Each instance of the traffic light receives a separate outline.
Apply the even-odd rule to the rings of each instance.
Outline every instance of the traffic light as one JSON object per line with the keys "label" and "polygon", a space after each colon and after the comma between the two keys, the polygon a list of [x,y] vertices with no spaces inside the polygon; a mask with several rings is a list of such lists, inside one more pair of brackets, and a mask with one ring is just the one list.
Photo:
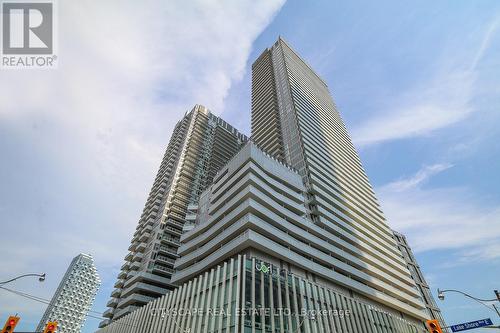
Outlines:
{"label": "traffic light", "polygon": [[18,323],[20,319],[20,317],[14,316],[10,316],[6,322],[3,328],[2,333],[9,333],[13,332],[15,327]]}
{"label": "traffic light", "polygon": [[438,322],[438,320],[434,319],[432,320],[427,320],[426,324],[427,324],[428,329],[430,333],[443,333],[443,332]]}
{"label": "traffic light", "polygon": [[57,327],[57,322],[53,321],[54,322],[49,322],[47,323],[44,331],[42,332],[45,333],[54,333],[56,331]]}

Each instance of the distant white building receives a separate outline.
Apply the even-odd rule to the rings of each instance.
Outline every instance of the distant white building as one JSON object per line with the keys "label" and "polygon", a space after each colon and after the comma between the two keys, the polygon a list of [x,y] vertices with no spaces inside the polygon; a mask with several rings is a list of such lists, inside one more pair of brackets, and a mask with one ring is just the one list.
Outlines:
{"label": "distant white building", "polygon": [[92,256],[85,254],[78,254],[72,261],[59,285],[36,330],[42,332],[47,322],[56,320],[58,324],[57,333],[80,333],[85,320],[95,298],[96,294],[101,282],[96,269]]}

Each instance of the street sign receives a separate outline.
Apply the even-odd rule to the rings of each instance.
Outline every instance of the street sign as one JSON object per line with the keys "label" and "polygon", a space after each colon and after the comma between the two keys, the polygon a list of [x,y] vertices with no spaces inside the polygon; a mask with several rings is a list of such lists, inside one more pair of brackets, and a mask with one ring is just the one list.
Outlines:
{"label": "street sign", "polygon": [[454,332],[457,332],[476,328],[493,325],[493,324],[490,318],[486,318],[488,319],[476,320],[478,321],[469,322],[451,326],[451,330]]}

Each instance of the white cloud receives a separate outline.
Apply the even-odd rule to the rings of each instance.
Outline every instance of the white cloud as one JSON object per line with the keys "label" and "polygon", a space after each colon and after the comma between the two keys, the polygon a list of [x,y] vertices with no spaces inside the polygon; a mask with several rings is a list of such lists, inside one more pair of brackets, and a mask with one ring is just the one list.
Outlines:
{"label": "white cloud", "polygon": [[391,184],[386,185],[385,189],[395,192],[401,192],[415,187],[421,184],[427,180],[434,175],[452,167],[453,165],[446,163],[442,164],[436,164],[429,166],[424,167],[411,177],[390,183]]}
{"label": "white cloud", "polygon": [[449,164],[439,164],[429,167],[425,167],[414,175],[405,180],[400,180],[386,185],[376,190],[391,227],[407,235],[413,248],[416,252],[440,249],[451,249],[456,251],[459,259],[458,263],[475,260],[488,260],[500,258],[500,206],[486,203],[465,188],[425,188],[421,186],[422,180],[427,179],[432,175],[445,170],[449,168]]}
{"label": "white cloud", "polygon": [[492,21],[487,28],[483,38],[482,38],[480,47],[476,53],[473,60],[471,64],[470,71],[474,71],[478,65],[480,61],[484,55],[485,52],[489,47],[492,41],[492,38],[496,32],[498,27],[500,23],[500,18],[496,18],[498,19]]}
{"label": "white cloud", "polygon": [[382,111],[375,112],[372,118],[354,128],[352,132],[353,141],[361,147],[379,143],[387,141],[428,135],[435,131],[449,126],[464,120],[476,111],[472,101],[478,89],[477,74],[478,65],[488,49],[491,45],[493,38],[498,31],[500,19],[495,19],[477,37],[480,41],[477,50],[465,49],[461,43],[451,50],[446,50],[442,59],[438,61],[436,68],[440,69],[428,80],[414,86],[403,94],[391,98],[390,106]]}
{"label": "white cloud", "polygon": [[[500,241],[497,237],[496,239],[489,240],[484,243],[479,247],[474,248],[466,250],[460,252],[460,263],[468,263],[473,262],[477,260],[486,261],[490,261],[495,259],[500,258]],[[490,220],[494,223],[499,223],[498,218],[495,220]]]}
{"label": "white cloud", "polygon": [[[253,42],[283,5],[284,0],[232,1],[111,1],[59,1],[59,66],[57,70],[2,71],[0,78],[0,129],[9,135],[9,140],[0,144],[3,156],[13,156],[1,162],[9,172],[0,176],[0,197],[11,200],[3,203],[0,213],[3,228],[22,231],[1,242],[0,251],[11,255],[1,259],[2,263],[12,265],[11,273],[52,270],[42,290],[36,290],[29,281],[21,286],[41,296],[49,297],[72,257],[81,251],[93,253],[104,281],[115,279],[113,268],[121,264],[159,162],[174,125],[195,103],[204,104],[216,113],[224,111],[224,100],[233,82],[242,79]],[[15,305],[18,309],[30,307],[26,301]],[[8,299],[0,292],[0,305]]]}
{"label": "white cloud", "polygon": [[372,118],[353,129],[353,141],[361,147],[386,141],[426,135],[437,129],[443,128],[463,120],[474,110],[470,104],[475,74],[467,71],[440,74],[434,80],[416,88],[402,96],[400,96],[393,101],[393,107],[382,114],[377,114]]}
{"label": "white cloud", "polygon": [[173,127],[186,111],[196,103],[207,105],[216,113],[222,112],[224,99],[232,82],[242,78],[253,41],[267,25],[282,5],[282,0],[262,1],[198,1],[194,2],[146,1],[141,3],[117,1],[71,1],[59,3],[59,66],[57,70],[35,71],[4,71],[0,77],[0,123],[14,134],[34,143],[33,148],[65,172],[71,172],[75,181],[125,192],[133,199],[145,201],[144,188],[150,183],[151,175],[159,163]]}

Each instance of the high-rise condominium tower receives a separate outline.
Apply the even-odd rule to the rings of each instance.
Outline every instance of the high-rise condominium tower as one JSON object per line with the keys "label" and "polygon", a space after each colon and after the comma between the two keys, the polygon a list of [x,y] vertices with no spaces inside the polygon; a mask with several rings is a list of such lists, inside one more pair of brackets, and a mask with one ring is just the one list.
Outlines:
{"label": "high-rise condominium tower", "polygon": [[[267,152],[298,170],[304,181],[307,213],[310,221],[323,230],[324,239],[339,249],[331,252],[332,262],[317,269],[310,269],[308,273],[313,277],[321,275],[320,268],[332,270],[328,282],[335,288],[340,288],[359,299],[363,299],[385,307],[387,311],[406,318],[421,320],[427,316],[423,311],[423,303],[384,217],[360,160],[326,84],[312,69],[283,39],[279,38],[271,48],[265,50],[252,66],[252,139]],[[336,265],[335,260],[342,264]]]}
{"label": "high-rise condominium tower", "polygon": [[277,332],[284,333],[351,332],[382,333],[425,332],[424,320],[429,318],[420,294],[390,229],[387,225],[363,168],[326,85],[313,70],[280,38],[257,59],[252,68],[252,142],[247,143],[215,176],[212,183],[199,197],[198,205],[192,205],[189,214],[195,225],[182,234],[171,282],[180,287],[105,328],[101,333],[206,332],[258,333]]}
{"label": "high-rise condominium tower", "polygon": [[101,282],[91,256],[86,254],[78,254],[72,261],[51,300],[37,328],[36,332],[41,332],[49,321],[58,321],[57,333],[80,333]]}
{"label": "high-rise condominium tower", "polygon": [[173,288],[170,280],[177,251],[189,203],[197,203],[199,195],[212,181],[215,174],[241,147],[247,138],[222,119],[212,114],[204,106],[196,105],[175,127],[137,227],[117,281],[110,300],[107,304],[109,308],[103,315],[109,319],[100,322],[102,327],[156,298],[165,294]]}

